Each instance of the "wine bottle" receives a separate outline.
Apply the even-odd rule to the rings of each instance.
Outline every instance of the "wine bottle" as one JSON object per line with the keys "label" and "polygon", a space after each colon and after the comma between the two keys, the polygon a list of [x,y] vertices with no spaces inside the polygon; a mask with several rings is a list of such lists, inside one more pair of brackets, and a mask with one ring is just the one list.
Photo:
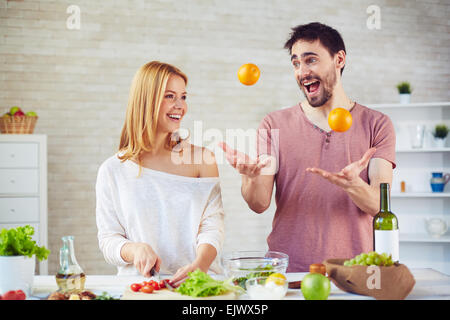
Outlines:
{"label": "wine bottle", "polygon": [[373,223],[374,251],[380,254],[385,253],[392,256],[392,261],[396,262],[399,261],[399,231],[398,220],[395,214],[390,211],[390,189],[388,183],[380,183],[380,210],[374,218]]}

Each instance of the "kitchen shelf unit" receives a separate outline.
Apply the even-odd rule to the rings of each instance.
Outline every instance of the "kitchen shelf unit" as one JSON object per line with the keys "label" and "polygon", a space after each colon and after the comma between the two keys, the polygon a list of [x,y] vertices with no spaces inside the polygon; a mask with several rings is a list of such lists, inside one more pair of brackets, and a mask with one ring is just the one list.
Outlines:
{"label": "kitchen shelf unit", "polygon": [[403,193],[391,193],[391,198],[450,198],[450,192],[405,192]]}
{"label": "kitchen shelf unit", "polygon": [[428,234],[400,234],[400,242],[419,242],[440,243],[450,243],[450,235],[444,235],[437,238],[433,237]]}
{"label": "kitchen shelf unit", "polygon": [[[432,193],[430,185],[431,172],[441,172],[450,173],[450,137],[447,138],[447,144],[441,148],[435,147],[431,131],[437,123],[446,123],[450,128],[450,102],[425,102],[421,103],[399,104],[380,104],[367,106],[389,116],[395,128],[397,140],[396,145],[396,161],[397,167],[394,172],[391,190],[391,204],[392,210],[397,216],[399,220],[400,236],[400,260],[410,267],[430,267],[450,275],[450,230],[437,239],[427,234],[425,219],[435,217],[445,220],[450,228],[450,183],[448,183],[442,193]],[[414,149],[410,147],[408,125],[423,123],[426,127],[423,147]],[[400,192],[400,181],[406,181],[406,192]]]}
{"label": "kitchen shelf unit", "polygon": [[422,108],[443,108],[450,107],[450,102],[422,102],[418,103],[413,103],[405,104],[395,103],[377,104],[373,104],[369,106],[370,108],[375,109],[401,109]]}
{"label": "kitchen shelf unit", "polygon": [[399,153],[433,153],[446,152],[450,152],[450,148],[446,147],[444,148],[429,148],[411,149],[413,148],[405,149],[397,149],[396,152]]}
{"label": "kitchen shelf unit", "polygon": [[[35,232],[32,238],[40,246],[48,247],[47,212],[47,136],[40,134],[0,134],[0,229],[4,228],[8,229],[26,225],[31,225]],[[48,259],[37,263],[37,271],[42,275],[48,274]]]}

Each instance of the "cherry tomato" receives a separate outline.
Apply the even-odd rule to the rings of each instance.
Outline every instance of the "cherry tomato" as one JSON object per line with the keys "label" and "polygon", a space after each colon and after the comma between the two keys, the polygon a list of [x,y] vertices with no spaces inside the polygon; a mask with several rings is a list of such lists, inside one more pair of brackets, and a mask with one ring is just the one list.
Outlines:
{"label": "cherry tomato", "polygon": [[19,299],[17,294],[16,291],[12,290],[9,291],[3,294],[2,299],[3,300],[22,300],[20,299]]}
{"label": "cherry tomato", "polygon": [[159,283],[160,290],[161,289],[166,287],[165,284],[164,280],[161,280]]}
{"label": "cherry tomato", "polygon": [[142,285],[138,283],[133,283],[130,287],[132,291],[137,292],[141,289]]}
{"label": "cherry tomato", "polygon": [[150,284],[155,290],[160,290],[160,287],[158,282],[154,281]]}
{"label": "cherry tomato", "polygon": [[24,300],[26,299],[26,295],[23,291],[19,289],[20,290],[17,290],[15,291],[16,295],[16,299],[19,300]]}
{"label": "cherry tomato", "polygon": [[147,285],[145,286],[143,286],[140,290],[140,292],[147,293],[152,293],[154,290],[153,286]]}

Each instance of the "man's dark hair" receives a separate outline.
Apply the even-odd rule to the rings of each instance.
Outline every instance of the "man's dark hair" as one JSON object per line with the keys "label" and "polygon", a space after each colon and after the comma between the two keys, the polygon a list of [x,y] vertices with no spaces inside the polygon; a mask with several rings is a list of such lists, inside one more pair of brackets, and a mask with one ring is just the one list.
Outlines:
{"label": "man's dark hair", "polygon": [[[285,42],[284,48],[289,50],[290,55],[291,54],[293,45],[299,40],[303,40],[312,42],[318,40],[328,51],[332,57],[341,50],[342,50],[346,53],[344,42],[339,32],[331,27],[321,23],[317,22],[313,22],[311,23],[297,26],[293,28],[289,39]],[[341,74],[343,73],[344,67],[342,67]]]}

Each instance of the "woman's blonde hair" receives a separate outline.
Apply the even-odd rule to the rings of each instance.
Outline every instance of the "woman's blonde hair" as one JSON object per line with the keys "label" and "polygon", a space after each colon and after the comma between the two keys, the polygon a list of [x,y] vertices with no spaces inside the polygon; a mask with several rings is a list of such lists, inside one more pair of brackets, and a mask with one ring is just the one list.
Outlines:
{"label": "woman's blonde hair", "polygon": [[[120,139],[119,150],[122,154],[117,156],[122,162],[131,159],[136,159],[141,167],[141,161],[140,157],[143,151],[151,151],[156,134],[158,118],[161,104],[163,100],[168,80],[170,75],[177,75],[184,79],[186,86],[188,81],[187,76],[175,66],[157,61],[152,61],[142,66],[135,74],[130,90],[125,120]],[[168,142],[169,147],[173,147],[170,143],[171,138],[169,133]],[[175,145],[180,142],[178,140]]]}

